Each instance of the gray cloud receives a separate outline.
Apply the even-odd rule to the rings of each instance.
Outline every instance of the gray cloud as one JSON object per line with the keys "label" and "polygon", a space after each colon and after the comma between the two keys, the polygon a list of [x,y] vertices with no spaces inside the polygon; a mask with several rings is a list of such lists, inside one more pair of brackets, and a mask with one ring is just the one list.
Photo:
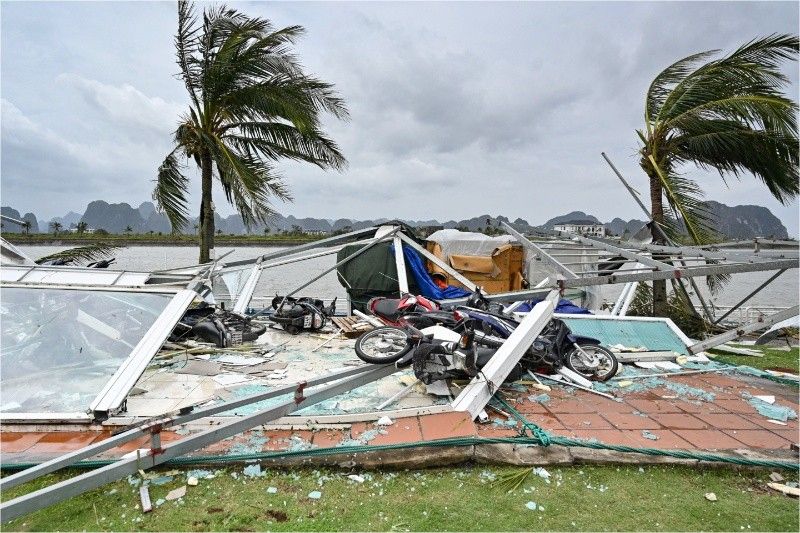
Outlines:
{"label": "gray cloud", "polygon": [[[406,4],[250,2],[236,7],[274,20],[277,25],[302,24],[310,31],[298,49],[309,70],[336,84],[352,110],[350,123],[328,121],[328,129],[346,153],[351,165],[341,175],[290,162],[280,165],[297,201],[277,207],[287,214],[356,218],[380,217],[459,218],[490,212],[538,222],[576,208],[604,218],[642,216],[598,154],[605,150],[637,187],[647,187],[637,163],[635,129],[642,126],[643,96],[653,75],[677,58],[708,48],[731,49],[748,39],[773,32],[796,32],[797,3],[410,3]],[[149,198],[156,168],[170,147],[171,133],[187,99],[177,78],[171,42],[176,12],[171,3],[4,4],[2,23],[2,203],[52,216],[71,210],[80,211],[95,197],[136,204]],[[754,203],[769,206],[795,235],[798,231],[797,203],[783,208],[752,178],[724,185],[718,176],[692,170],[691,175],[703,183],[709,197],[728,204]],[[796,65],[789,71],[797,91]],[[218,199],[220,212],[233,212]],[[191,190],[196,204],[197,184]]]}

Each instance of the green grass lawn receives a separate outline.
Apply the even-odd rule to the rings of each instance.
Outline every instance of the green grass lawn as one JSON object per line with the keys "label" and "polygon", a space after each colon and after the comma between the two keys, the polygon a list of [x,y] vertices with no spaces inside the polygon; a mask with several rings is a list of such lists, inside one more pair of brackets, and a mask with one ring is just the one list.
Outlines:
{"label": "green grass lawn", "polygon": [[[550,480],[531,474],[519,488],[509,493],[491,480],[520,469],[476,466],[416,471],[361,473],[366,479],[362,484],[348,479],[345,471],[325,470],[268,471],[263,477],[245,477],[242,466],[231,466],[224,470],[214,470],[214,479],[203,479],[180,500],[162,502],[149,514],[140,513],[138,489],[126,479],[4,525],[4,530],[247,530],[355,531],[362,530],[398,531],[445,530],[561,530],[565,531],[610,530],[798,531],[798,501],[767,489],[769,471],[702,470],[678,467],[596,466],[548,467]],[[149,487],[153,503],[186,482],[185,470],[165,484]],[[23,486],[3,493],[4,500],[21,493]],[[709,502],[703,494],[714,491],[719,501]],[[308,498],[312,490],[322,493],[319,499]],[[49,476],[48,484],[63,477]],[[277,493],[268,493],[268,487],[276,487]],[[530,502],[536,503],[536,510],[529,509]],[[797,477],[784,472],[787,479]]]}
{"label": "green grass lawn", "polygon": [[737,355],[711,350],[714,355],[716,360],[731,364],[752,366],[753,367],[763,369],[778,369],[795,373],[800,373],[800,350],[796,346],[790,350],[781,349],[773,346],[755,346],[749,345],[745,346],[731,343],[731,345],[738,348],[743,348],[760,351],[765,357],[757,357],[742,355]]}

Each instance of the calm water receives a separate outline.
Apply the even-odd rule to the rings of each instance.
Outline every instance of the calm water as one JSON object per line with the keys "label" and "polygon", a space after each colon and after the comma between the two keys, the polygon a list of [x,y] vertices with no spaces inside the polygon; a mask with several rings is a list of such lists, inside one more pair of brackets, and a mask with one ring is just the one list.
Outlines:
{"label": "calm water", "polygon": [[[144,271],[193,265],[197,263],[198,249],[190,247],[166,246],[130,246],[119,250],[115,253],[116,261],[113,268]],[[263,272],[256,295],[265,297],[285,293],[296,288],[335,263],[335,254],[293,264],[268,269]],[[749,301],[748,305],[786,307],[797,305],[799,298],[798,270],[789,270]],[[755,272],[733,275],[732,280],[722,293],[711,299],[716,305],[726,306],[734,304],[771,276],[774,272]],[[347,294],[333,271],[302,291],[301,295],[330,299],[334,297],[344,298]],[[226,259],[233,260],[253,258],[283,248],[277,247],[244,247],[238,248],[222,247],[217,249],[217,255],[234,250]],[[68,246],[19,246],[34,259],[64,249]],[[622,285],[602,287],[604,299],[613,302],[621,290]],[[703,288],[704,282],[700,283],[701,278],[696,278]]]}

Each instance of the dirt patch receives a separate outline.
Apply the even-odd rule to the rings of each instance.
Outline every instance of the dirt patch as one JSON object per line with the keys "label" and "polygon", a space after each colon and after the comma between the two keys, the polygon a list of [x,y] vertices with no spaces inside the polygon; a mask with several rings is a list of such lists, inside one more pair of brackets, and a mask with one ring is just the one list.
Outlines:
{"label": "dirt patch", "polygon": [[219,508],[213,507],[211,508],[207,508],[207,512],[210,514],[219,513],[223,512],[225,510],[223,508]]}
{"label": "dirt patch", "polygon": [[286,512],[279,510],[267,510],[265,514],[270,518],[278,522],[284,522],[288,521],[288,516]]}

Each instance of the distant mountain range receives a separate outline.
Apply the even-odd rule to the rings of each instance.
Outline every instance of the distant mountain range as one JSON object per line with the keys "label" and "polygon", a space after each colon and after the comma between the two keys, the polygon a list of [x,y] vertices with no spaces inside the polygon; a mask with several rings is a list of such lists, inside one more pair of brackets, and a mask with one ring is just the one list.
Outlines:
{"label": "distant mountain range", "polygon": [[[135,208],[126,203],[110,204],[101,200],[90,202],[83,214],[70,212],[40,225],[34,213],[21,214],[15,209],[5,206],[1,208],[2,215],[30,221],[32,233],[52,231],[50,224],[57,221],[66,230],[82,221],[90,228],[103,229],[111,233],[124,233],[130,228],[131,233],[171,233],[170,224],[165,215],[158,212],[152,202],[144,202]],[[789,238],[785,226],[765,207],[752,205],[728,206],[710,200],[708,205],[716,224],[717,232],[733,239],[744,239],[756,237]],[[601,222],[594,216],[578,210],[553,218],[538,226],[533,225],[521,218],[511,221],[507,217],[484,215],[464,220],[440,222],[436,220],[403,221],[413,227],[428,227],[456,228],[471,231],[485,230],[488,220],[491,226],[497,226],[499,221],[505,221],[521,231],[530,231],[537,227],[551,229],[557,224],[588,220],[597,223]],[[299,229],[305,232],[327,233],[352,229],[360,229],[385,222],[389,219],[361,220],[341,219],[335,220],[276,215],[269,224],[269,232],[291,231]],[[264,234],[265,228],[264,224],[247,229],[238,214],[225,217],[215,216],[215,227],[225,234]],[[615,218],[604,224],[612,235],[634,234],[645,224],[644,220]],[[193,233],[198,220],[194,217],[183,231]]]}

